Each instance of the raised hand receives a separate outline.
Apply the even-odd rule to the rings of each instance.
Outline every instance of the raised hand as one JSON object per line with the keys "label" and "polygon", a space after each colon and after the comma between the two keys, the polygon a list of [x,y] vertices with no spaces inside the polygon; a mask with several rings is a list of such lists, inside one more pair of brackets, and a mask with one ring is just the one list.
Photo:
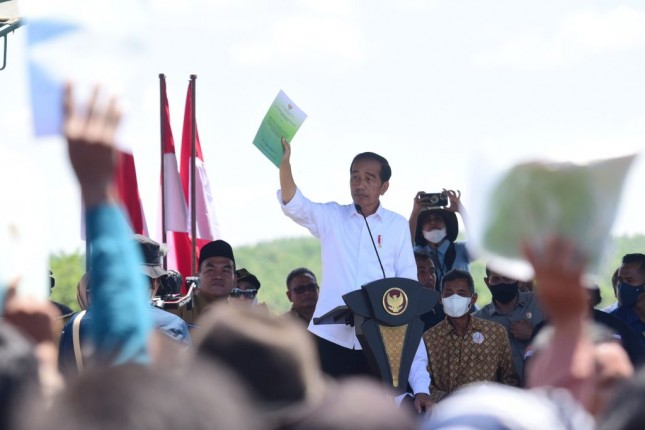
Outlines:
{"label": "raised hand", "polygon": [[283,156],[279,168],[279,173],[282,196],[283,201],[286,205],[293,198],[296,192],[297,188],[292,174],[290,160],[291,150],[289,142],[282,136],[281,141],[283,149]]}
{"label": "raised hand", "polygon": [[290,158],[291,150],[290,145],[286,138],[282,137],[281,139],[281,143],[283,148],[283,155],[281,160],[281,164],[285,163],[289,164],[290,162]]}
{"label": "raised hand", "polygon": [[546,239],[542,246],[524,244],[523,249],[525,256],[534,268],[536,284],[535,291],[544,309],[552,322],[556,323],[574,319],[578,319],[585,316],[587,312],[587,295],[582,282],[582,278],[587,264],[586,256],[579,252],[571,241],[557,236],[553,236]]}
{"label": "raised hand", "polygon": [[448,198],[449,202],[449,206],[445,207],[446,210],[454,212],[459,212],[461,208],[461,203],[460,199],[461,193],[458,189],[456,192],[453,190],[448,190],[444,188],[443,190],[446,194]]}
{"label": "raised hand", "polygon": [[68,84],[65,89],[64,104],[64,118],[63,131],[68,144],[68,152],[71,163],[80,185],[86,209],[111,199],[112,182],[117,163],[117,152],[115,146],[115,134],[122,114],[115,98],[111,99],[105,107],[99,107],[98,98],[100,90],[96,87],[87,103],[79,109],[75,108],[72,84]]}

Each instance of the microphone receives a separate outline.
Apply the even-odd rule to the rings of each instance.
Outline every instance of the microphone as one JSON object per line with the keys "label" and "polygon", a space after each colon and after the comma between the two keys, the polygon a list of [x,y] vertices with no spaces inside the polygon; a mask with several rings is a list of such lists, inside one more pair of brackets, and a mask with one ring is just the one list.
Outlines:
{"label": "microphone", "polygon": [[378,252],[369,225],[360,205],[356,204],[355,203],[355,207],[358,213],[361,214],[364,219],[366,225],[373,245],[374,250],[376,255],[381,269],[383,274],[383,279],[386,279],[386,275]]}

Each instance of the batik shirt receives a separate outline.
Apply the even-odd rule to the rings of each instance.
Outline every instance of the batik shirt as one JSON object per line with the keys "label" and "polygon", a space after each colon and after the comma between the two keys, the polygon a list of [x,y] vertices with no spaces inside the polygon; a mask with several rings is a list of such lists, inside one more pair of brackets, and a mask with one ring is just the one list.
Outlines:
{"label": "batik shirt", "polygon": [[447,318],[439,324],[425,332],[423,336],[429,356],[428,369],[431,376],[430,397],[436,402],[463,385],[478,381],[493,381],[508,385],[519,386],[519,379],[513,367],[510,345],[507,333],[504,327],[499,324],[471,316],[464,336],[458,336]]}

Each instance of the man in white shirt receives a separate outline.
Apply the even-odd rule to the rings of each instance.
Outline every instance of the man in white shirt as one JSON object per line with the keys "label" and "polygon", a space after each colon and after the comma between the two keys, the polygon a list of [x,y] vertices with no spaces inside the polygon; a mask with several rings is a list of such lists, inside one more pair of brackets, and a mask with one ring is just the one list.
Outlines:
{"label": "man in white shirt", "polygon": [[[357,155],[350,166],[350,188],[353,204],[341,205],[335,202],[325,203],[315,203],[305,198],[295,184],[290,163],[290,144],[282,138],[284,153],[280,165],[280,190],[277,194],[284,213],[300,225],[306,228],[321,241],[322,255],[322,283],[314,317],[319,317],[338,306],[344,305],[342,295],[358,289],[362,285],[386,277],[402,277],[416,280],[417,272],[407,220],[403,216],[387,210],[380,205],[379,199],[388,189],[391,170],[386,159],[377,154],[368,152]],[[370,373],[368,364],[353,327],[341,324],[317,325],[310,323],[308,329],[315,335],[324,372],[337,377],[354,374]],[[431,405],[428,395],[430,378],[427,369],[427,355],[421,342],[411,367],[409,382],[415,395],[415,405],[419,413]],[[374,251],[374,245],[378,250],[382,267]]]}

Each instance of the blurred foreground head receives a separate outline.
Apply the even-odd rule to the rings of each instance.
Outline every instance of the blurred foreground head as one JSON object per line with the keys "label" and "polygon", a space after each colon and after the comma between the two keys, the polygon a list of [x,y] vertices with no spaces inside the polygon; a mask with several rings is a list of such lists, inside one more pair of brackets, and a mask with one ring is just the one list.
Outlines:
{"label": "blurred foreground head", "polygon": [[642,407],[645,403],[645,367],[641,367],[634,377],[629,380],[617,393],[607,407],[599,420],[598,427],[599,430],[639,430],[645,428],[645,408]]}
{"label": "blurred foreground head", "polygon": [[494,383],[475,383],[458,390],[436,405],[429,420],[420,429],[425,430],[588,430],[594,430],[594,420],[564,389],[522,389]]}
{"label": "blurred foreground head", "polygon": [[404,409],[398,408],[384,386],[372,379],[353,377],[337,381],[330,381],[326,395],[322,402],[305,416],[284,425],[279,430],[414,430],[418,429],[418,425],[411,414]]}
{"label": "blurred foreground head", "polygon": [[[620,342],[608,328],[598,323],[587,321],[584,327],[584,336],[592,344],[593,372],[584,376],[584,395],[578,399],[589,412],[595,416],[603,413],[622,385],[633,376],[634,369],[626,352]],[[531,361],[545,350],[549,343],[553,342],[554,332],[553,327],[545,327],[536,337],[529,347],[528,353],[531,357],[526,363],[530,377],[531,375]],[[532,385],[539,385],[535,381]],[[572,386],[574,381],[572,377]]]}
{"label": "blurred foreground head", "polygon": [[249,308],[242,308],[218,304],[209,310],[199,322],[200,330],[195,341],[196,355],[200,360],[227,365],[245,385],[252,400],[252,409],[259,412],[261,421],[270,429],[292,430],[301,429],[315,430],[334,429],[415,429],[410,417],[395,406],[394,402],[382,385],[370,380],[353,379],[338,382],[326,380],[322,374],[316,349],[311,335],[295,320],[275,316]]}
{"label": "blurred foreground head", "polygon": [[316,402],[324,393],[324,384],[319,367],[319,360],[312,340],[309,333],[292,321],[256,311],[252,308],[241,308],[218,303],[198,321],[200,328],[194,340],[197,357],[203,360],[226,364],[246,384],[251,396],[264,411],[273,411],[303,402]]}
{"label": "blurred foreground head", "polygon": [[0,429],[20,428],[15,426],[14,420],[24,413],[24,402],[28,399],[37,403],[39,383],[38,376],[38,364],[32,344],[16,329],[6,322],[0,321]]}
{"label": "blurred foreground head", "polygon": [[171,430],[180,429],[203,430],[234,430],[259,428],[244,396],[224,370],[210,365],[208,369],[198,365],[193,366],[188,374],[178,374],[136,364],[125,365],[96,369],[86,372],[58,396],[47,413],[37,415],[28,426],[29,430],[57,428],[69,430],[99,429],[104,430]]}

